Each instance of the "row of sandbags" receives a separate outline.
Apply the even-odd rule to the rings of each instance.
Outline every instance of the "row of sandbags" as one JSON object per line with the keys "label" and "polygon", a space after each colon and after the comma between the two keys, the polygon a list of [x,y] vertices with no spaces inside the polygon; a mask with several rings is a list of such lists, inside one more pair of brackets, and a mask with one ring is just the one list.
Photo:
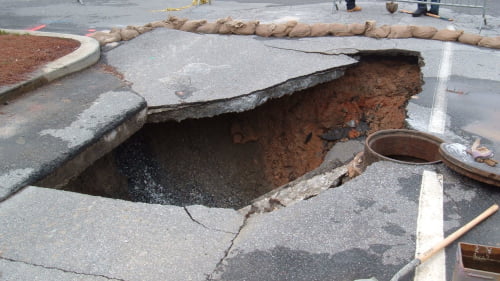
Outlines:
{"label": "row of sandbags", "polygon": [[256,35],[264,37],[288,37],[295,38],[329,36],[365,36],[375,38],[416,38],[446,41],[457,41],[462,43],[484,47],[500,49],[500,37],[486,37],[476,34],[466,33],[462,30],[437,29],[431,26],[384,25],[377,27],[375,21],[370,20],[363,23],[353,23],[349,24],[339,23],[322,23],[308,24],[292,21],[281,23],[259,23],[259,21],[246,21],[234,20],[230,17],[211,22],[204,20],[191,20],[170,16],[167,20],[152,22],[142,26],[130,26],[121,29],[115,28],[108,32],[97,32],[91,35],[103,45],[114,42],[132,39],[141,34],[156,28],[167,28],[197,33],[212,34]]}

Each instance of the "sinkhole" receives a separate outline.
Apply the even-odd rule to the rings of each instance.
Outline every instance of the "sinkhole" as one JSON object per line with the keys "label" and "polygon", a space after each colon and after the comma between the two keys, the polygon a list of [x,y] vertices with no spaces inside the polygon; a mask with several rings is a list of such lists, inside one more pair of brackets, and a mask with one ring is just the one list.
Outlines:
{"label": "sinkhole", "polygon": [[411,55],[371,55],[361,56],[358,64],[349,67],[341,78],[268,101],[255,109],[239,113],[228,113],[209,118],[189,119],[179,122],[148,123],[130,138],[68,182],[62,189],[83,193],[135,201],[183,206],[197,204],[213,207],[233,208],[237,209],[249,205],[252,200],[313,170],[321,165],[327,152],[338,142],[363,137],[378,130],[405,128],[406,106],[410,98],[421,91],[422,79],[418,57]]}

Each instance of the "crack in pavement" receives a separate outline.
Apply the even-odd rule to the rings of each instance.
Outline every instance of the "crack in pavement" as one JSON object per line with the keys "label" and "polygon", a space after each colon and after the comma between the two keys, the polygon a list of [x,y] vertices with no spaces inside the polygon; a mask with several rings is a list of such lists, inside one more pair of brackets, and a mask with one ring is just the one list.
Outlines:
{"label": "crack in pavement", "polygon": [[355,53],[360,53],[359,49],[351,48],[340,48],[332,49],[324,51],[309,51],[297,49],[280,47],[266,44],[263,45],[267,47],[283,50],[286,50],[300,52],[308,54],[312,54],[333,55],[349,55]]}
{"label": "crack in pavement", "polygon": [[244,227],[246,226],[251,214],[247,214],[242,224],[233,238],[230,243],[229,247],[225,250],[224,255],[219,261],[216,265],[212,273],[207,275],[206,281],[213,281],[215,280],[213,276],[216,272],[217,273],[223,269],[220,268],[225,260],[229,255],[233,247],[236,240],[239,236]]}
{"label": "crack in pavement", "polygon": [[118,278],[114,278],[99,274],[94,274],[79,272],[64,269],[50,266],[46,266],[38,264],[31,263],[0,256],[0,259],[12,262],[25,264],[26,265],[44,268],[44,269],[61,271],[62,272],[80,275],[97,277],[101,277],[110,280],[122,281],[126,281],[128,280]]}
{"label": "crack in pavement", "polygon": [[215,228],[212,228],[208,227],[199,221],[194,218],[191,214],[187,208],[188,207],[183,207],[185,211],[191,220],[197,224],[198,224],[206,229],[214,231],[216,231],[230,234],[234,234],[237,235],[238,233],[227,231]]}

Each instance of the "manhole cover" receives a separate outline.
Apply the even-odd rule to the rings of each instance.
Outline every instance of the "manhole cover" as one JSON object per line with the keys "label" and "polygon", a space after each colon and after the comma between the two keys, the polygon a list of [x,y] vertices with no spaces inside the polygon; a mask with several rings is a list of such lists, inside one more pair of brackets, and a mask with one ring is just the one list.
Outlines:
{"label": "manhole cover", "polygon": [[440,145],[439,151],[442,156],[443,161],[448,167],[457,172],[478,181],[497,186],[500,186],[500,171],[499,167],[491,167],[483,163],[476,162],[466,151],[467,147],[464,145],[457,143],[444,143]]}
{"label": "manhole cover", "polygon": [[438,152],[439,146],[444,141],[439,138],[432,135],[417,131],[398,129],[396,130],[382,130],[372,134],[366,139],[365,146],[364,157],[366,166],[378,161],[384,160],[407,164],[433,164],[441,162],[441,158]]}

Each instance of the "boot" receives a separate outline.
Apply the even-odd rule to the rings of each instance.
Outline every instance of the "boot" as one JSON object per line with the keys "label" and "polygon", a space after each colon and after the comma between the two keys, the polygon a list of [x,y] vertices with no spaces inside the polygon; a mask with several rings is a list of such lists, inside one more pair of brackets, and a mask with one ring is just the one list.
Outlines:
{"label": "boot", "polygon": [[439,6],[437,5],[431,5],[431,10],[430,8],[429,13],[436,15],[439,15]]}
{"label": "boot", "polygon": [[426,12],[427,14],[427,7],[426,5],[418,4],[417,9],[418,10],[415,10],[412,14],[413,17],[418,17],[424,14],[424,16]]}

